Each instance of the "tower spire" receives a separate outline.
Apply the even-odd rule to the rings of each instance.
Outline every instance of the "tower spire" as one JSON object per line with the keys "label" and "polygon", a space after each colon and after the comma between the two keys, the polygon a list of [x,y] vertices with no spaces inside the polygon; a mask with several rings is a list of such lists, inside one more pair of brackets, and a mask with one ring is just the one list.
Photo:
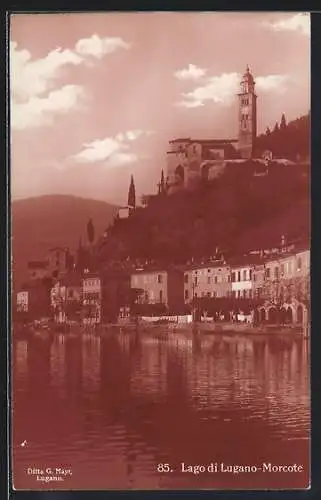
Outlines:
{"label": "tower spire", "polygon": [[129,188],[128,197],[128,206],[131,213],[136,207],[136,201],[135,188],[133,175],[131,175],[131,179]]}

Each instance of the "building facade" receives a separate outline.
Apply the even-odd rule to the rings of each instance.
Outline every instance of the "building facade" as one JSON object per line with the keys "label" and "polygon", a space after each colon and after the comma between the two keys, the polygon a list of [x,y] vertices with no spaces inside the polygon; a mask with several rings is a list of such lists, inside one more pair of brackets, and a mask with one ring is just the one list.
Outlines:
{"label": "building facade", "polygon": [[88,273],[82,278],[81,292],[82,320],[83,324],[97,324],[101,322],[101,315],[102,293],[102,286],[101,279],[99,275],[95,273]]}
{"label": "building facade", "polygon": [[180,138],[169,141],[169,148],[167,152],[167,161],[166,182],[169,187],[169,192],[173,192],[177,189],[186,188],[195,184],[201,179],[209,179],[213,178],[224,169],[227,161],[245,160],[253,157],[254,148],[257,132],[257,96],[255,92],[255,82],[248,66],[240,82],[240,91],[238,94],[238,139],[204,139]]}
{"label": "building facade", "polygon": [[245,264],[231,266],[231,279],[232,297],[237,298],[247,298],[249,299],[253,298],[253,281],[252,283],[253,264]]}
{"label": "building facade", "polygon": [[136,289],[140,289],[143,293],[141,298],[142,302],[150,304],[163,304],[168,308],[173,311],[182,307],[184,303],[184,275],[182,271],[173,269],[171,270],[147,270],[137,271],[131,274],[131,288]]}
{"label": "building facade", "polygon": [[17,312],[28,312],[28,309],[29,295],[28,291],[21,291],[17,293],[16,304]]}
{"label": "building facade", "polygon": [[207,266],[194,267],[184,272],[184,299],[185,303],[190,303],[193,298],[201,298],[206,297],[210,298],[229,297],[232,291],[230,270],[229,266],[209,263]]}

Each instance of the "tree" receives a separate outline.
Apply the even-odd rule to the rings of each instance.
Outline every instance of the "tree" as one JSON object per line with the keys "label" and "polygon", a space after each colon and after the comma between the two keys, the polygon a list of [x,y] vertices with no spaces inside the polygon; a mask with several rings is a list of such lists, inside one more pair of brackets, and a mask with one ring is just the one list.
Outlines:
{"label": "tree", "polygon": [[165,185],[164,172],[162,168],[161,175],[161,194],[164,194],[165,192]]}
{"label": "tree", "polygon": [[95,231],[93,222],[91,218],[90,219],[87,224],[87,234],[89,243],[92,244],[94,242],[95,236]]}
{"label": "tree", "polygon": [[133,211],[136,207],[136,200],[135,187],[134,182],[133,175],[131,175],[131,179],[129,188],[128,197],[128,205]]}
{"label": "tree", "polygon": [[269,127],[267,127],[266,130],[265,134],[266,136],[270,136],[271,135],[271,131]]}
{"label": "tree", "polygon": [[280,129],[282,130],[286,129],[287,125],[285,115],[283,112],[281,119],[280,125]]}
{"label": "tree", "polygon": [[70,271],[74,269],[74,257],[70,252],[68,248],[66,255],[66,267],[68,271]]}
{"label": "tree", "polygon": [[275,124],[273,132],[276,133],[279,131],[279,126],[277,121],[276,124]]}

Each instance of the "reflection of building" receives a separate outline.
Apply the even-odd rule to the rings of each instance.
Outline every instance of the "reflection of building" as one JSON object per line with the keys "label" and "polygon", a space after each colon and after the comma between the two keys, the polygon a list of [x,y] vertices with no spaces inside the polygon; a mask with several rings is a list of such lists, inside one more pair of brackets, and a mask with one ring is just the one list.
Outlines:
{"label": "reflection of building", "polygon": [[184,299],[186,304],[191,301],[193,297],[197,298],[204,297],[214,298],[219,297],[226,297],[230,295],[231,289],[230,271],[229,267],[223,264],[217,264],[209,263],[208,265],[198,266],[185,271],[184,278]]}
{"label": "reflection of building", "polygon": [[179,270],[172,269],[168,270],[143,270],[132,273],[131,278],[131,288],[140,289],[144,291],[142,299],[143,302],[151,304],[160,303],[166,305],[171,310],[180,309],[184,303],[183,292],[184,287],[183,280],[183,273]]}
{"label": "reflection of building", "polygon": [[84,324],[96,324],[101,322],[101,306],[102,292],[101,279],[98,274],[92,273],[86,273],[82,280],[82,288],[81,292],[82,298],[82,318]]}

